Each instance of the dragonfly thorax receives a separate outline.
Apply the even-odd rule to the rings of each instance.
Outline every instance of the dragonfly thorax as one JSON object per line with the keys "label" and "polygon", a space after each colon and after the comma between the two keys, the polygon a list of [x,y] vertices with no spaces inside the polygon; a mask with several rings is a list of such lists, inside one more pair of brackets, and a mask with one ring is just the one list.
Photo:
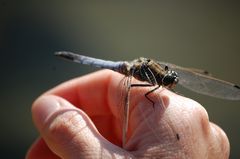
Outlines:
{"label": "dragonfly thorax", "polygon": [[163,68],[162,66],[153,60],[146,58],[140,57],[142,58],[139,58],[130,63],[129,67],[129,75],[135,76],[134,77],[139,80],[147,82],[153,85],[157,85],[161,86],[161,85],[168,88],[172,88],[177,84],[178,80],[178,76],[176,72],[168,69],[168,67]]}

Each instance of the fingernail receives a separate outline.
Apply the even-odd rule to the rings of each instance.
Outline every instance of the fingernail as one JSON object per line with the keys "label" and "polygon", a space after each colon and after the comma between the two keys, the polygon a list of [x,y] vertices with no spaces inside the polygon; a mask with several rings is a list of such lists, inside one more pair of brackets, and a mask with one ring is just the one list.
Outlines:
{"label": "fingernail", "polygon": [[32,112],[33,118],[35,123],[38,128],[42,128],[47,120],[48,120],[51,115],[59,109],[60,109],[60,105],[56,97],[52,96],[43,96],[45,97],[41,97],[35,102],[34,103],[32,108]]}

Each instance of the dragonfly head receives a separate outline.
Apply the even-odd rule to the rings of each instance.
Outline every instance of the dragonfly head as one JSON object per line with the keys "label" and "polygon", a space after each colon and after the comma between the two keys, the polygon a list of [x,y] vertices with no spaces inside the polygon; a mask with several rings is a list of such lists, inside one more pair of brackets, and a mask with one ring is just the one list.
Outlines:
{"label": "dragonfly head", "polygon": [[172,70],[167,70],[167,72],[162,79],[162,83],[164,87],[166,87],[170,89],[174,87],[178,82],[179,80],[177,72],[176,72]]}

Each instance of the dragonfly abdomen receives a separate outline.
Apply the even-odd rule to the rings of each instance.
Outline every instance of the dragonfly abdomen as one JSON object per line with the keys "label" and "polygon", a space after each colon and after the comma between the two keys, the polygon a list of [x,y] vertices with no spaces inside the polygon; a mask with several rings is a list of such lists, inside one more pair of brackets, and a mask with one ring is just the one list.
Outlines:
{"label": "dragonfly abdomen", "polygon": [[99,68],[111,69],[112,70],[122,73],[125,66],[125,62],[123,61],[117,61],[117,62],[105,60],[94,58],[77,54],[71,52],[65,51],[60,51],[55,53],[56,56],[62,57],[71,61],[82,64],[89,65]]}

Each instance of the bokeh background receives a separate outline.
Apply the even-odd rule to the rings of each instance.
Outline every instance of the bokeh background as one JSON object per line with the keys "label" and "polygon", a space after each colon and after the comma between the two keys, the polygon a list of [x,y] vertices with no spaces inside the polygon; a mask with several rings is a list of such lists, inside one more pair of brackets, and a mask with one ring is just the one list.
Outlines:
{"label": "bokeh background", "polygon": [[[1,123],[0,140],[0,151],[4,158],[24,158],[28,148],[38,135],[31,118],[31,104],[40,94],[64,81],[97,70],[87,66],[83,66],[61,60],[53,56],[54,51],[67,50],[91,56],[113,60],[131,60],[140,56],[150,57],[158,60],[171,62],[179,65],[206,69],[211,72],[217,77],[240,84],[240,15],[239,2],[235,1],[146,1],[123,1],[119,2],[113,1],[46,1],[24,0],[20,1],[8,0],[0,0],[0,59],[1,69],[0,86],[1,90],[0,99],[0,119]],[[231,159],[240,157],[239,145],[240,139],[240,101],[227,101],[196,94],[183,89],[181,93],[201,103],[209,113],[210,120],[223,128],[229,138],[231,146]]]}

